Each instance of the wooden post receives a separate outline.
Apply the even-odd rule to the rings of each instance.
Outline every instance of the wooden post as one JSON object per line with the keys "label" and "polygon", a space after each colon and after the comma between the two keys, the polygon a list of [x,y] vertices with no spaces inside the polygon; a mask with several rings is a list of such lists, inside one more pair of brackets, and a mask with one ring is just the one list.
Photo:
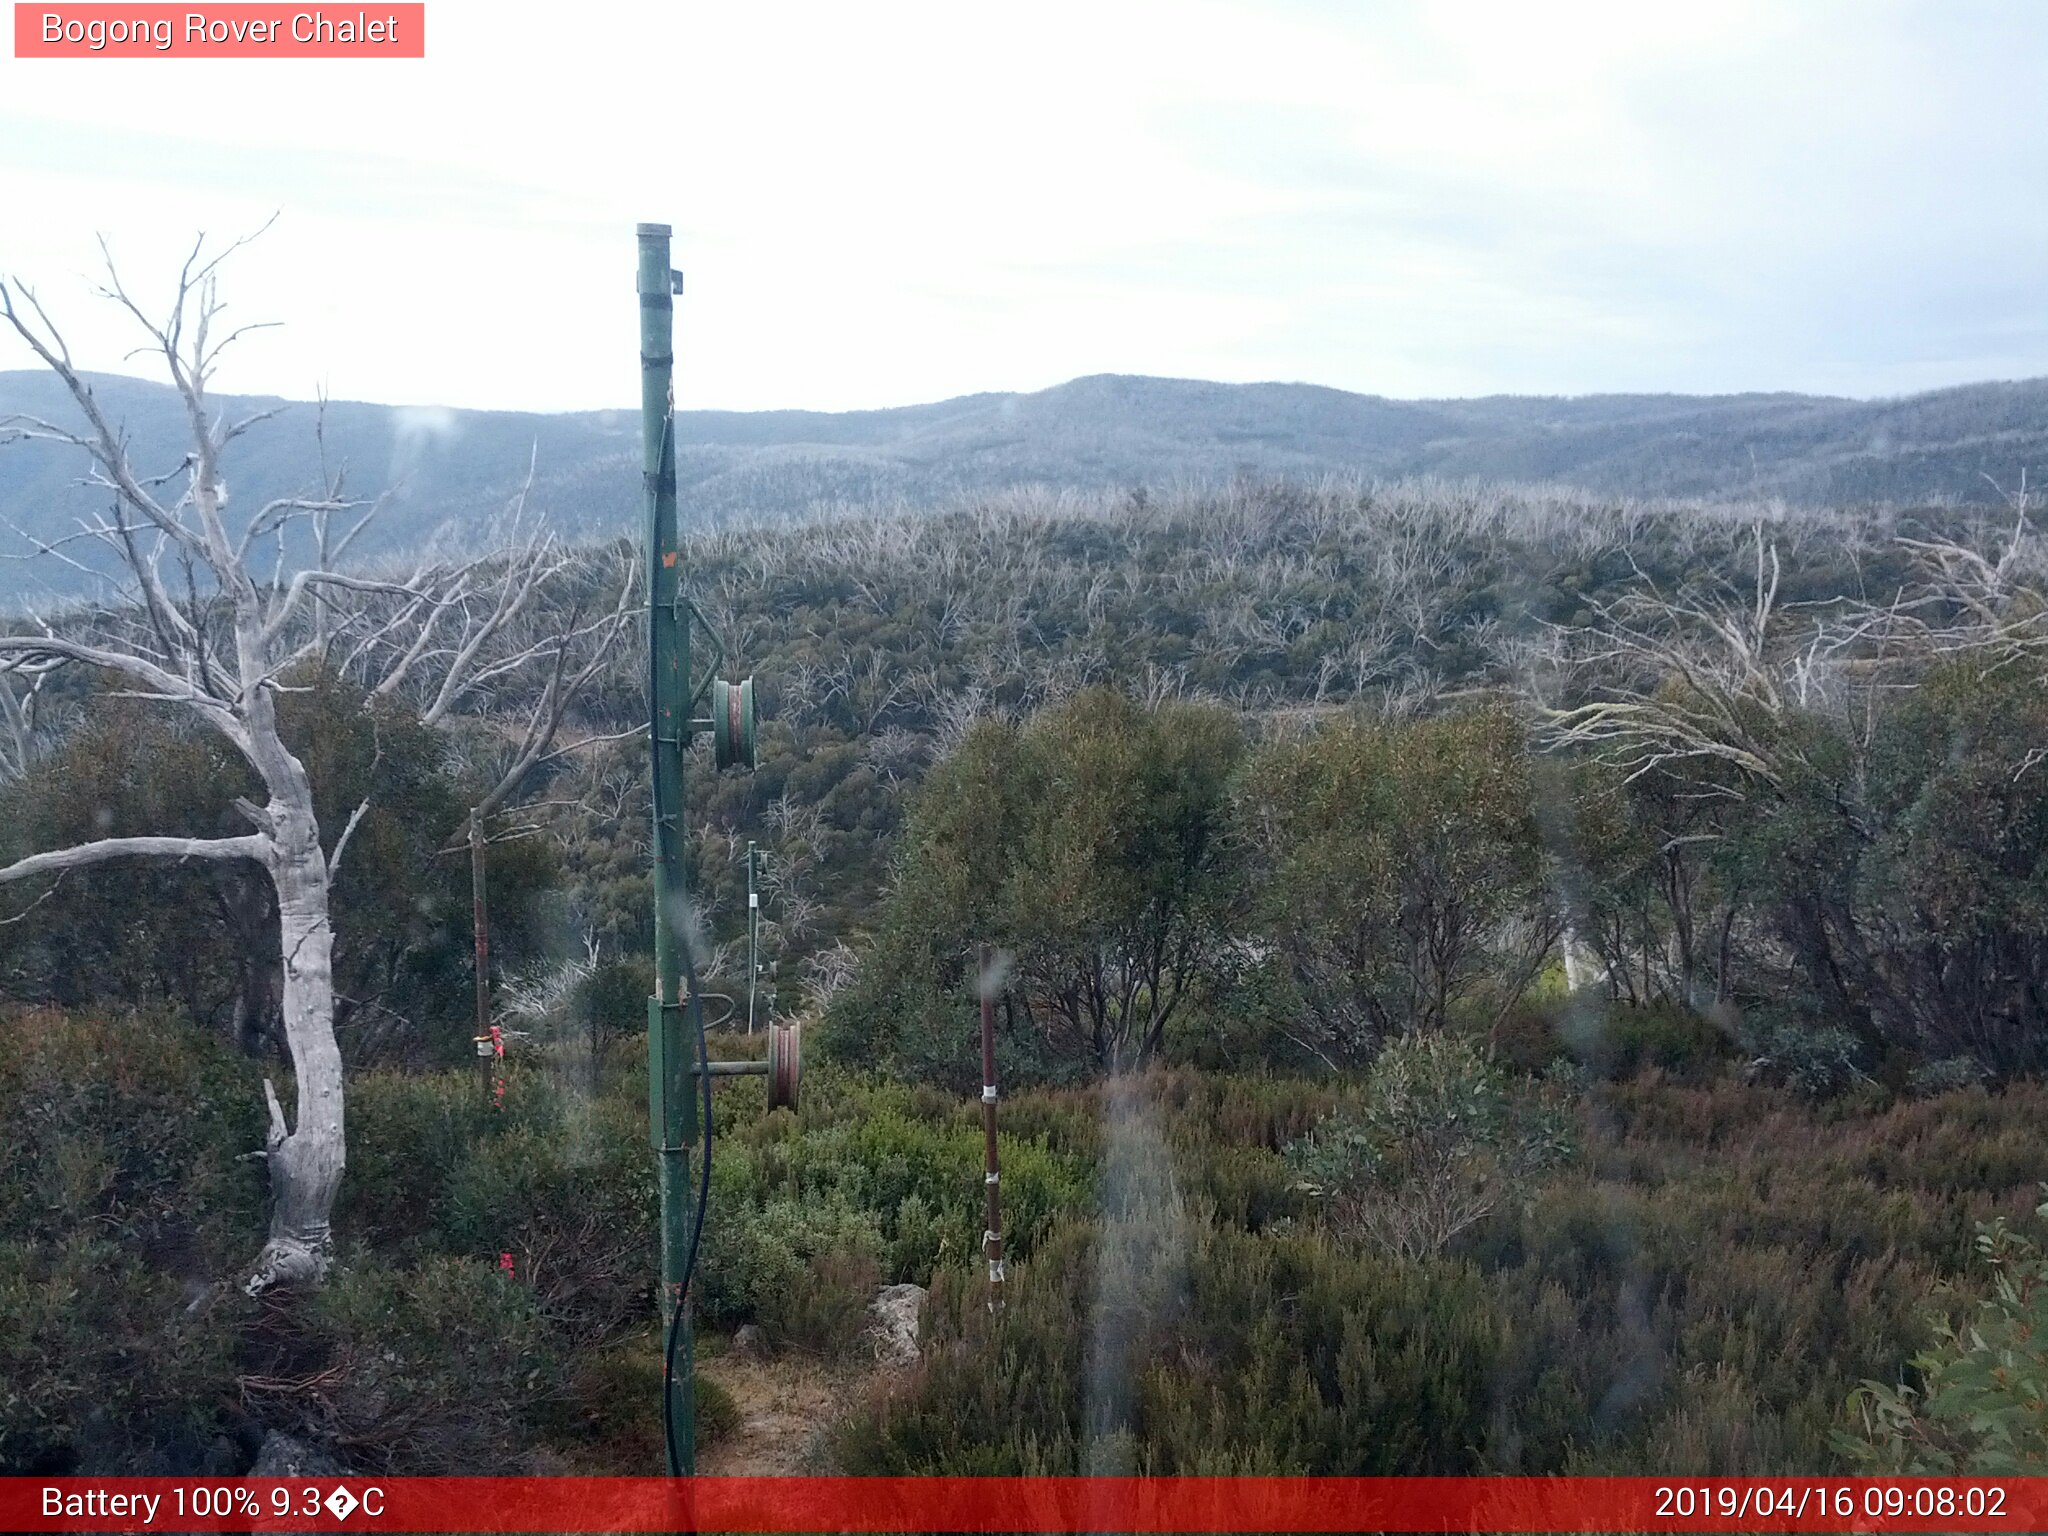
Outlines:
{"label": "wooden post", "polygon": [[994,1006],[995,972],[992,949],[984,943],[979,951],[979,983],[980,1027],[983,1071],[982,1103],[985,1143],[985,1226],[983,1248],[988,1267],[989,1296],[988,1307],[993,1312],[1003,1308],[1004,1274],[997,1119],[997,1090],[994,1045]]}

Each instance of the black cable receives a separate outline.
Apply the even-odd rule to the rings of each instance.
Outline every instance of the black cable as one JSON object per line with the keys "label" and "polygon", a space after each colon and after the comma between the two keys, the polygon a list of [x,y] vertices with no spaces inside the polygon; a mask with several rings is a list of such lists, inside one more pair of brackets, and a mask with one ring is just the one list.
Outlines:
{"label": "black cable", "polygon": [[680,1286],[668,1321],[663,1382],[663,1424],[670,1468],[680,1466],[673,1417],[673,1383],[676,1345],[698,1256],[708,1203],[713,1132],[711,1078],[708,1068],[708,1042],[689,936],[679,935],[687,994],[686,1005],[694,1022],[699,1051],[700,1082],[702,1086],[702,1160],[697,1204]]}
{"label": "black cable", "polygon": [[[663,1381],[663,1431],[670,1468],[680,1467],[672,1402],[676,1345],[698,1257],[708,1203],[713,1127],[707,1034],[693,953],[694,932],[675,932],[670,938],[680,946],[683,979],[686,990],[684,1000],[697,1038],[702,1096],[702,1162],[697,1202],[688,1249],[666,1332]],[[648,666],[649,672],[650,743],[655,759],[651,776],[652,808],[656,831],[656,859],[665,861],[673,845],[660,837],[664,813],[659,755],[662,747],[658,706],[659,684],[653,629],[656,620],[650,583]],[[658,501],[661,488],[673,485],[673,410],[664,421],[655,495]],[[664,887],[674,893],[682,889],[679,867]],[[657,922],[668,921],[669,913],[657,913]]]}

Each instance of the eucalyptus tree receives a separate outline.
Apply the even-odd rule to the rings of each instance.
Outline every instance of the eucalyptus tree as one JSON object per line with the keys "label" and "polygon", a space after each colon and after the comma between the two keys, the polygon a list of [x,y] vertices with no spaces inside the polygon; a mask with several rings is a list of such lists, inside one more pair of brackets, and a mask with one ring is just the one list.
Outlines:
{"label": "eucalyptus tree", "polygon": [[[183,463],[154,474],[133,461],[126,436],[75,362],[62,332],[29,287],[0,283],[0,319],[62,383],[77,414],[73,424],[22,416],[0,423],[0,439],[64,444],[83,455],[86,483],[105,493],[111,509],[64,540],[38,544],[38,556],[70,561],[69,545],[94,542],[112,551],[120,570],[118,595],[89,612],[25,620],[0,633],[0,677],[15,698],[61,667],[83,667],[113,681],[115,694],[180,711],[225,742],[248,769],[247,795],[224,783],[220,791],[249,829],[233,836],[107,836],[35,853],[0,868],[0,884],[31,881],[118,860],[240,861],[261,869],[275,894],[281,1028],[295,1078],[296,1108],[289,1119],[270,1079],[263,1080],[272,1207],[268,1240],[243,1283],[248,1292],[323,1279],[331,1257],[330,1216],[345,1166],[343,1066],[335,1035],[333,881],[371,801],[363,799],[338,830],[320,825],[308,770],[279,729],[278,697],[321,669],[357,678],[372,700],[413,704],[426,722],[443,720],[468,694],[500,687],[526,670],[544,671],[520,741],[487,803],[502,802],[549,753],[572,689],[596,671],[579,646],[608,648],[628,620],[625,600],[566,621],[541,617],[545,597],[576,563],[522,508],[506,545],[461,559],[426,556],[406,571],[369,575],[341,564],[382,504],[352,499],[323,465],[317,487],[232,515],[223,465],[236,441],[272,410],[230,420],[217,409],[208,387],[224,350],[251,327],[227,328],[216,282],[223,261],[246,240],[209,254],[203,237],[184,262],[162,319],[131,298],[110,256],[103,294],[139,326],[182,403],[190,444]],[[309,526],[315,559],[289,574],[282,558],[286,528]]]}
{"label": "eucalyptus tree", "polygon": [[2010,537],[1987,545],[1897,538],[1905,578],[1889,593],[1796,607],[1782,598],[1779,552],[1759,534],[1748,587],[1662,592],[1649,582],[1598,612],[1600,626],[1575,635],[1583,701],[1544,716],[1552,744],[1591,756],[1631,791],[1632,808],[1665,864],[1695,868],[1708,878],[1666,885],[1663,922],[1669,949],[1684,970],[1713,963],[1718,997],[1730,993],[1730,932],[1748,955],[1747,993],[1771,1009],[1804,991],[1804,1010],[1854,1030],[1873,1051],[1904,1048],[1938,1060],[1964,1057],[1997,1074],[2039,1070],[2048,1059],[2039,999],[2048,993],[2048,954],[2039,914],[2048,907],[2048,783],[2039,776],[2048,726],[2048,587],[2024,503]]}
{"label": "eucalyptus tree", "polygon": [[1522,730],[1505,708],[1489,707],[1418,719],[1382,721],[1353,712],[1291,739],[1267,743],[1255,752],[1234,787],[1234,836],[1251,902],[1252,944],[1281,979],[1297,1023],[1284,1030],[1296,1043],[1331,1064],[1369,1058],[1393,1038],[1443,1032],[1469,1017],[1496,1026],[1553,954],[1561,923],[1545,886],[1541,842]]}
{"label": "eucalyptus tree", "polygon": [[826,1033],[838,1050],[949,1074],[960,1064],[952,1014],[975,945],[994,942],[1010,955],[1010,983],[1003,995],[1006,1046],[1025,1051],[1027,1070],[1120,1072],[1151,1061],[1205,979],[1216,971],[1236,887],[1224,857],[1223,821],[1229,777],[1244,748],[1241,723],[1217,706],[1176,701],[1148,711],[1112,689],[1082,688],[1023,723],[987,715],[968,728],[954,752],[934,767],[916,798],[891,891],[876,913],[876,941],[850,977],[833,957],[820,962],[835,1002]]}

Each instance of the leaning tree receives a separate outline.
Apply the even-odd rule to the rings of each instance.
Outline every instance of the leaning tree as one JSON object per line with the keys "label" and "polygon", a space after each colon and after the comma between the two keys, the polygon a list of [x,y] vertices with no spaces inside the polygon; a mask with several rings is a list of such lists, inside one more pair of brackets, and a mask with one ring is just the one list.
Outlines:
{"label": "leaning tree", "polygon": [[[226,837],[117,836],[46,850],[0,868],[0,885],[123,859],[248,861],[267,875],[276,902],[280,1024],[296,1082],[296,1113],[289,1121],[272,1082],[264,1079],[272,1210],[268,1240],[243,1285],[248,1292],[324,1278],[331,1254],[330,1216],[344,1168],[344,1083],[336,1036],[331,893],[337,869],[370,801],[359,803],[338,832],[319,826],[307,770],[279,730],[277,698],[317,668],[352,677],[379,706],[407,705],[437,723],[467,697],[505,698],[509,683],[524,676],[516,743],[484,803],[498,806],[549,756],[570,702],[629,625],[631,574],[615,600],[562,601],[565,584],[589,591],[589,575],[525,510],[523,491],[504,534],[488,552],[454,559],[434,552],[383,573],[342,569],[342,562],[382,505],[349,498],[323,462],[315,490],[270,500],[231,520],[222,463],[233,443],[272,411],[231,419],[217,411],[207,386],[224,349],[248,328],[227,329],[216,283],[221,264],[244,240],[209,255],[202,237],[182,267],[165,318],[156,319],[128,293],[110,257],[103,294],[140,326],[182,403],[191,446],[180,465],[155,475],[135,463],[128,438],[74,362],[62,332],[29,287],[0,282],[0,317],[64,385],[79,414],[74,426],[27,416],[0,421],[0,440],[57,442],[85,455],[85,483],[106,494],[110,509],[65,537],[31,540],[35,556],[84,566],[72,550],[96,545],[112,551],[116,590],[110,601],[0,627],[0,670],[12,743],[24,739],[22,703],[53,670],[72,665],[111,679],[114,693],[178,709],[227,741],[252,772],[261,794],[231,798],[248,832]],[[286,557],[287,529],[308,554],[296,570]]]}

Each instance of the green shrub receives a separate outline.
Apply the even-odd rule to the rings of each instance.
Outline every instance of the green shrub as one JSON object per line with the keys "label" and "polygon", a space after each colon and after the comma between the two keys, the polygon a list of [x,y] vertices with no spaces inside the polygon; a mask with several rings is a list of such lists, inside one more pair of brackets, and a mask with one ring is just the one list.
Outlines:
{"label": "green shrub", "polygon": [[1204,1147],[1179,1159],[1181,1178],[1191,1196],[1207,1201],[1220,1219],[1255,1233],[1304,1212],[1304,1192],[1299,1174],[1284,1155],[1263,1148],[1228,1145]]}
{"label": "green shrub", "polygon": [[[1581,1157],[1467,1231],[1461,1258],[1405,1265],[1317,1228],[1274,1219],[1254,1233],[1209,1197],[1227,1167],[1259,1150],[1229,1140],[1253,1127],[1255,1100],[1287,1124],[1289,1099],[1353,1110],[1358,1093],[1343,1086],[1177,1082],[1157,1073],[1150,1087],[1179,1187],[1179,1212],[1149,1249],[1126,1234],[1104,1249],[1098,1219],[1058,1224],[1030,1259],[1012,1267],[1009,1316],[989,1318],[971,1265],[938,1274],[929,1313],[936,1345],[917,1372],[846,1427],[841,1446],[849,1470],[1043,1473],[1092,1468],[1345,1471],[1372,1464],[1309,1398],[1286,1389],[1295,1360],[1313,1361],[1348,1325],[1319,1299],[1398,1267],[1419,1308],[1444,1300],[1498,1326],[1481,1341],[1413,1378],[1430,1380],[1424,1424],[1447,1423],[1477,1471],[1510,1473],[1828,1473],[1851,1469],[1831,1437],[1854,1384],[1890,1372],[1925,1339],[1924,1297],[1944,1277],[1969,1297],[1972,1223],[2029,1209],[2048,1088],[2020,1084],[1926,1100],[1809,1102],[1786,1088],[1723,1075],[1689,1086],[1655,1074],[1590,1087]],[[1028,1123],[1075,1137],[1100,1124],[1100,1091],[1031,1098]],[[1443,1441],[1386,1431],[1396,1470],[1455,1463]],[[1387,1351],[1407,1336],[1367,1304],[1359,1338]],[[1247,1106],[1244,1117],[1203,1136],[1203,1117],[1225,1102]],[[1243,1429],[1213,1404],[1256,1404],[1263,1418]],[[1229,1327],[1257,1336],[1235,1353],[1209,1341]],[[1371,1399],[1378,1376],[1362,1372],[1347,1390]],[[1249,1262],[1257,1283],[1221,1282]]]}
{"label": "green shrub", "polygon": [[1571,1052],[1558,1025],[1558,1016],[1565,1004],[1539,1005],[1525,999],[1506,1010],[1493,1027],[1490,1038],[1494,1057],[1502,1066],[1525,1074],[1539,1075],[1557,1061],[1571,1059]]}
{"label": "green shrub", "polygon": [[240,1298],[221,1286],[262,1246],[265,1184],[260,1164],[245,1159],[263,1138],[257,1083],[251,1068],[206,1035],[169,1017],[0,1010],[0,1104],[7,1106],[7,1135],[0,1139],[0,1472],[72,1465],[82,1472],[213,1471],[211,1443],[234,1419],[233,1353]]}
{"label": "green shrub", "polygon": [[646,1027],[647,1000],[653,993],[652,964],[643,957],[607,956],[601,959],[577,987],[571,999],[569,1027],[572,1034],[586,1041],[598,1053],[618,1037],[643,1033]]}
{"label": "green shrub", "polygon": [[234,1393],[234,1301],[193,1310],[187,1285],[142,1263],[130,1249],[77,1232],[52,1244],[0,1240],[0,1475],[57,1470],[81,1473],[162,1474],[200,1471],[203,1449],[229,1420]]}
{"label": "green shrub", "polygon": [[[1295,1216],[1311,1206],[1285,1148],[1345,1123],[1413,1143],[1367,1162],[1376,1177],[1399,1172],[1434,1135],[1418,1070],[1398,1094],[1384,1078],[1161,1069],[1113,1085],[1027,1090],[1002,1103],[1011,1307],[990,1318],[975,1254],[982,1202],[979,1108],[968,1098],[833,1067],[811,1074],[802,1113],[770,1112],[752,1080],[719,1089],[715,1189],[698,1300],[708,1325],[757,1320],[787,1347],[845,1350],[880,1277],[931,1281],[933,1351],[846,1431],[848,1469],[967,1472],[1148,1468],[1185,1471],[1818,1472],[1852,1464],[1833,1434],[1857,1381],[1891,1378],[1927,1341],[1926,1296],[1945,1281],[1953,1308],[1973,1307],[1999,1270],[1973,1262],[1975,1228],[2032,1208],[2048,1088],[2021,1081],[1918,1098],[1839,1095],[1819,1105],[1785,1084],[1662,1068],[1615,1082],[1581,1082],[1583,1158],[1500,1201],[1443,1257],[1407,1263]],[[13,1469],[236,1473],[231,1442],[271,1426],[342,1439],[343,1455],[369,1468],[643,1471],[660,1466],[653,1176],[639,1047],[514,1057],[507,1106],[492,1109],[468,1070],[352,1073],[342,1262],[327,1295],[256,1307],[230,1291],[186,1312],[261,1242],[263,1190],[249,1067],[193,1032],[55,1015],[0,1019],[0,1103],[28,1107],[0,1162],[0,1461]],[[1117,1099],[1143,1101],[1163,1196],[1098,1214],[1098,1168],[1122,1155]],[[1482,1100],[1561,1113],[1555,1083],[1518,1080],[1479,1058]]]}
{"label": "green shrub", "polygon": [[509,1474],[524,1470],[533,1444],[565,1424],[569,1392],[562,1354],[530,1290],[490,1263],[432,1256],[410,1269],[389,1269],[359,1256],[312,1299],[305,1315],[288,1326],[306,1331],[298,1346],[322,1350],[326,1368],[307,1384],[277,1389],[267,1406],[275,1413],[296,1413],[307,1430],[337,1445],[347,1465],[404,1475]]}
{"label": "green shrub", "polygon": [[1919,1096],[1934,1096],[1980,1086],[1988,1075],[1981,1063],[1971,1056],[1955,1056],[1927,1063],[1912,1070],[1907,1079],[1907,1091]]}
{"label": "green shrub", "polygon": [[1449,1035],[1418,1035],[1394,1042],[1373,1061],[1360,1107],[1332,1115],[1287,1150],[1305,1191],[1324,1201],[1339,1225],[1406,1259],[1432,1256],[1521,1191],[1533,1175],[1568,1158],[1572,1149],[1566,1122],[1554,1106],[1527,1088],[1512,1088],[1503,1073],[1467,1042]]}
{"label": "green shrub", "polygon": [[[1090,1470],[1185,1474],[1458,1472],[1477,1470],[1502,1328],[1474,1271],[1459,1265],[1411,1266],[1340,1249],[1317,1234],[1255,1236],[1213,1225],[1204,1209],[1189,1209],[1186,1246],[1158,1254],[1169,1265],[1107,1295],[1096,1283],[1106,1233],[1093,1223],[1066,1225],[1015,1276],[1002,1313],[987,1313],[979,1284],[956,1270],[940,1277],[927,1311],[935,1346],[906,1385],[842,1427],[836,1446],[842,1466],[853,1473],[1045,1474]],[[1078,1296],[1094,1296],[1091,1311],[1076,1319]]]}
{"label": "green shrub", "polygon": [[1560,1006],[1556,1027],[1576,1059],[1597,1076],[1620,1081],[1652,1069],[1681,1082],[1705,1081],[1734,1054],[1730,1037],[1705,1016],[1680,1004],[1664,1000],[1638,1005],[1619,1003],[1595,1004],[1583,997]]}
{"label": "green shrub", "polygon": [[875,1255],[867,1246],[856,1244],[810,1254],[796,1285],[771,1291],[758,1302],[758,1316],[770,1342],[829,1357],[850,1351],[866,1325],[869,1306],[881,1281],[881,1267]]}
{"label": "green shrub", "polygon": [[[913,802],[890,886],[873,912],[870,947],[850,985],[829,1002],[818,1038],[825,1054],[843,1061],[884,1063],[896,1072],[969,1090],[977,1080],[969,959],[977,942],[995,943],[1010,958],[996,1041],[1003,1081],[1068,1082],[1152,1060],[1212,961],[1234,883],[1226,871],[1224,827],[1228,779],[1243,746],[1238,718],[1211,704],[1176,701],[1145,708],[1112,688],[1088,687],[1043,707],[1021,726],[986,715],[938,762]],[[1120,995],[1096,984],[1104,965],[1147,981]]]}
{"label": "green shrub", "polygon": [[[592,1470],[617,1473],[658,1468],[666,1463],[659,1416],[662,1388],[662,1337],[653,1327],[609,1347],[583,1351],[572,1359],[568,1384],[571,1418]],[[701,1389],[705,1378],[701,1370],[697,1377]]]}
{"label": "green shrub", "polygon": [[[1943,1312],[1930,1319],[1934,1343],[1911,1361],[1921,1384],[1864,1382],[1850,1398],[1855,1430],[1837,1436],[1839,1448],[1871,1472],[1913,1475],[2038,1476],[2048,1472],[2048,1258],[2036,1242],[2010,1230],[2002,1217],[1979,1229],[1976,1251],[1991,1273],[1991,1292],[1961,1327]],[[2048,1201],[2035,1214],[2048,1219]]]}
{"label": "green shrub", "polygon": [[[848,1304],[843,1293],[857,1275],[879,1276],[883,1243],[876,1215],[834,1200],[773,1199],[758,1205],[724,1205],[707,1225],[695,1288],[700,1315],[712,1327],[757,1320],[779,1341],[810,1347],[829,1345]],[[822,1288],[836,1292],[831,1296],[806,1294]],[[858,1299],[864,1308],[872,1284]],[[777,1336],[784,1327],[794,1333]]]}
{"label": "green shrub", "polygon": [[[336,1208],[337,1230],[398,1255],[434,1245],[445,1218],[446,1180],[463,1166],[492,1127],[493,1111],[475,1069],[426,1073],[386,1071],[355,1073],[347,1088],[348,1165]],[[517,1113],[521,1099],[507,1100]]]}
{"label": "green shrub", "polygon": [[1317,1120],[1357,1094],[1348,1080],[1334,1079],[1326,1072],[1311,1077],[1289,1076],[1257,1070],[1220,1073],[1153,1072],[1141,1080],[1144,1093],[1169,1119],[1169,1133],[1177,1142],[1226,1143],[1278,1150],[1310,1129]]}
{"label": "green shrub", "polygon": [[1868,1080],[1860,1065],[1862,1045],[1851,1031],[1836,1025],[1808,1025],[1787,1020],[1768,1018],[1755,1028],[1756,1070],[1770,1081],[1779,1082],[1810,1099],[1824,1099],[1843,1093],[1859,1080]]}
{"label": "green shrub", "polygon": [[1313,732],[1271,741],[1252,753],[1234,783],[1233,808],[1237,869],[1248,895],[1246,929],[1293,991],[1292,1030],[1330,1060],[1367,1060],[1382,1044],[1407,1032],[1440,1032],[1471,1013],[1491,1016],[1523,989],[1539,956],[1523,952],[1528,930],[1545,899],[1545,876],[1522,724],[1497,703],[1399,721],[1372,718],[1361,711],[1334,716]]}
{"label": "green shrub", "polygon": [[[723,1145],[744,1148],[758,1174],[757,1196],[825,1200],[874,1213],[891,1279],[925,1283],[943,1257],[977,1251],[983,1224],[984,1143],[977,1110],[958,1100],[941,1100],[939,1122],[914,1115],[905,1095],[848,1085],[838,1106],[821,1110],[817,1125],[808,1110],[774,1139],[747,1140],[741,1131]],[[1005,1134],[999,1140],[1006,1238],[1011,1253],[1027,1256],[1060,1212],[1087,1198],[1088,1180],[1079,1159],[1055,1151],[1038,1139]]]}
{"label": "green shrub", "polygon": [[930,1206],[920,1194],[912,1193],[900,1201],[889,1224],[890,1233],[885,1254],[887,1272],[894,1279],[928,1277],[949,1260],[956,1260],[961,1256],[957,1248],[958,1234],[950,1231],[941,1214]]}
{"label": "green shrub", "polygon": [[536,1305],[553,1326],[578,1344],[595,1341],[647,1315],[656,1249],[656,1173],[639,1105],[569,1099],[553,1123],[515,1124],[481,1141],[448,1173],[441,1221],[434,1237],[449,1252],[487,1257],[510,1253],[516,1276],[533,1290]]}
{"label": "green shrub", "polygon": [[[602,1349],[579,1352],[570,1363],[567,1415],[574,1429],[566,1444],[572,1469],[596,1475],[653,1474],[666,1464],[660,1409],[663,1387],[663,1334],[652,1327]],[[705,1370],[706,1340],[700,1335],[694,1376],[696,1440],[700,1450],[725,1438],[739,1427],[743,1417],[730,1391],[717,1378],[717,1367]]]}
{"label": "green shrub", "polygon": [[264,1144],[259,1081],[249,1065],[200,1032],[169,1017],[0,1010],[0,1102],[8,1106],[8,1134],[0,1140],[0,1236],[56,1241],[90,1225],[100,1237],[118,1237],[209,1280],[261,1245],[266,1184],[260,1166],[245,1159]]}
{"label": "green shrub", "polygon": [[[334,871],[333,908],[345,936],[332,953],[343,1049],[350,1054],[443,1061],[469,1055],[470,881],[467,862],[435,856],[485,789],[452,763],[453,733],[426,726],[403,706],[366,699],[359,689],[316,667],[299,668],[275,699],[279,728],[306,770],[320,826],[337,830],[355,816],[347,860]],[[0,992],[78,1007],[157,1006],[228,1033],[247,955],[267,949],[275,965],[277,936],[268,881],[256,864],[143,859],[79,869],[23,913],[0,949]],[[229,744],[185,712],[103,694],[91,699],[26,776],[7,786],[0,810],[0,860],[105,836],[144,833],[216,837],[236,830],[235,795],[262,795],[253,772]],[[553,839],[525,838],[495,845],[489,873],[493,937],[507,955],[535,948],[539,893],[554,882]]]}
{"label": "green shrub", "polygon": [[494,1263],[506,1252],[549,1321],[581,1345],[648,1314],[656,1243],[654,1158],[647,1144],[644,1092],[588,1095],[551,1078],[545,1061],[512,1062],[505,1108],[490,1103],[473,1071],[361,1073],[352,1083],[349,1169],[336,1222],[344,1235],[375,1245],[395,1258],[442,1254]]}

